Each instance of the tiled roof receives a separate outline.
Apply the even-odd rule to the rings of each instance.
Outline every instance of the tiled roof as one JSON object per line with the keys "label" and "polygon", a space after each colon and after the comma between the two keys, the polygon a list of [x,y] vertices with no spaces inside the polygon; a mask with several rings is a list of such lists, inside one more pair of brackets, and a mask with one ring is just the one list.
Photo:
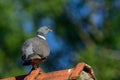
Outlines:
{"label": "tiled roof", "polygon": [[[91,67],[88,65],[84,63],[81,63],[77,64],[77,66],[73,68],[64,70],[57,71],[45,73],[39,68],[36,69],[31,71],[29,74],[25,75],[24,75],[13,77],[2,79],[3,80],[72,80],[78,78],[79,77],[83,78],[80,76],[85,73],[86,73],[89,78],[92,78],[90,79],[81,79],[84,80],[96,80],[96,79],[93,72]],[[87,78],[86,75],[85,78]]]}

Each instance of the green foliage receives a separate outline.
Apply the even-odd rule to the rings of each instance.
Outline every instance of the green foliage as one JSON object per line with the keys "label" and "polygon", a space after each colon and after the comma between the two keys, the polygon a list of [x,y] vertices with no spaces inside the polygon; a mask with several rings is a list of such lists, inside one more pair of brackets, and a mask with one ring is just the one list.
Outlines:
{"label": "green foliage", "polygon": [[[49,17],[54,20],[55,24],[55,35],[63,40],[66,45],[62,47],[67,48],[69,45],[70,49],[74,49],[77,56],[76,59],[74,59],[73,55],[71,59],[72,59],[75,60],[75,61],[74,64],[80,62],[85,62],[90,65],[91,65],[94,70],[98,80],[119,80],[120,78],[120,74],[119,69],[120,71],[120,66],[119,61],[120,61],[119,57],[120,49],[120,35],[119,37],[120,31],[120,26],[119,28],[120,22],[119,24],[120,18],[120,13],[119,9],[118,9],[113,6],[113,1],[115,0],[108,1],[110,0],[104,0],[105,4],[107,5],[102,8],[108,9],[107,10],[107,15],[108,17],[104,19],[103,29],[100,31],[94,26],[90,20],[91,15],[90,14],[85,18],[78,20],[72,18],[72,12],[67,8],[68,4],[66,4],[68,0],[16,0],[0,0],[0,78],[14,76],[25,74],[25,72],[20,62],[21,52],[21,47],[23,43],[26,39],[34,34],[39,25],[40,20],[45,17]],[[25,31],[24,27],[25,21],[29,20],[29,19],[33,21],[33,26],[34,24],[33,30],[30,34]],[[82,23],[91,25],[88,28],[92,31],[88,33],[87,33],[84,28],[80,28],[83,27]],[[91,0],[92,5],[95,9],[92,11],[96,11],[97,8],[96,8],[93,0]],[[82,3],[78,5],[82,5],[90,2],[91,1],[87,0]],[[60,56],[54,56],[54,62],[55,61],[60,58],[58,57]],[[56,53],[60,53],[57,55],[62,55],[62,50]],[[84,46],[80,46],[80,43],[86,44]],[[53,60],[52,60],[48,62],[48,65],[52,62]],[[47,65],[47,69],[49,69],[48,67]]]}
{"label": "green foliage", "polygon": [[[52,1],[48,0],[38,0],[34,1],[24,0],[1,0],[0,3],[0,78],[14,76],[21,75],[25,74],[25,71],[24,71],[22,66],[20,62],[21,62],[21,58],[20,60],[21,54],[21,47],[26,38],[31,36],[27,33],[26,35],[24,28],[23,23],[26,19],[25,13],[29,14],[34,19],[35,23],[35,25],[39,24],[37,23],[40,17],[43,17],[47,15],[54,15],[58,16],[62,11],[62,7],[61,7],[65,2],[65,0],[57,0]],[[36,27],[34,27],[33,30],[36,30]],[[30,33],[33,34],[34,32],[34,31]],[[28,35],[30,36],[25,36]],[[22,21],[23,19],[24,21]]]}
{"label": "green foliage", "polygon": [[89,49],[87,49],[79,53],[81,54],[78,56],[77,57],[77,61],[78,59],[77,63],[78,62],[81,61],[86,63],[92,66],[93,69],[97,78],[97,79],[104,80],[110,80],[114,79],[116,80],[117,76],[119,79],[119,75],[118,72],[119,74],[118,70],[120,69],[118,66],[120,66],[119,63],[120,60],[116,58],[115,57],[111,52],[110,50],[106,49],[103,48],[103,49],[98,48],[100,49],[91,48]]}

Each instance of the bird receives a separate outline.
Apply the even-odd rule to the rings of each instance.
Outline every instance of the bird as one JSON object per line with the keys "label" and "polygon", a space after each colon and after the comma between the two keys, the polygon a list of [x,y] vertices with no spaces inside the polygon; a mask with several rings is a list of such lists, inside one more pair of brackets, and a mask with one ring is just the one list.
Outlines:
{"label": "bird", "polygon": [[37,36],[34,37],[27,40],[23,43],[22,50],[22,54],[23,66],[27,66],[32,65],[32,70],[39,67],[40,64],[45,60],[46,60],[50,53],[50,49],[48,44],[46,40],[46,35],[50,32],[51,32],[53,31],[46,26],[43,26],[39,28],[37,32]]}

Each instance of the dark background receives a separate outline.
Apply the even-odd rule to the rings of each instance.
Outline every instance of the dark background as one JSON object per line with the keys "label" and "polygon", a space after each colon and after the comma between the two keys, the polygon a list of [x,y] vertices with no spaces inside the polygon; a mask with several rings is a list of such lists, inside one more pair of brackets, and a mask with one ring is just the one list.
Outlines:
{"label": "dark background", "polygon": [[43,63],[41,65],[42,68],[47,72],[65,69],[73,67],[78,63],[80,62],[84,62],[92,66],[93,69],[98,80],[119,80],[120,78],[120,0],[0,0],[0,78],[15,76],[26,74],[30,71],[31,67],[30,66],[26,67],[23,67],[21,63],[21,47],[24,41],[29,38],[35,36],[36,36],[36,31],[39,27],[43,26],[47,26],[53,29],[53,33],[48,34],[47,36],[47,40],[49,44],[51,49],[51,53],[47,60]]}

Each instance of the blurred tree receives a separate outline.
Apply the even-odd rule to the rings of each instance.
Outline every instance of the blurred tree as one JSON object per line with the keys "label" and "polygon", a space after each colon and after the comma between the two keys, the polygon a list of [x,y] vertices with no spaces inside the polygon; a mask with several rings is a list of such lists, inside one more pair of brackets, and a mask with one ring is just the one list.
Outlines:
{"label": "blurred tree", "polygon": [[[22,1],[14,0],[1,0],[0,3],[0,37],[1,35],[0,42],[0,74],[0,78],[24,74],[25,73],[23,69],[22,69],[20,57],[22,43],[26,40],[25,39],[33,35],[30,34],[34,34],[34,33],[39,26],[38,24],[39,24],[40,19],[46,16],[50,16],[50,17],[54,16],[58,16],[61,13],[62,9],[62,5],[66,2],[63,0],[59,0],[57,1],[55,0],[52,2],[48,0],[38,0],[34,1],[28,0],[20,0]],[[33,27],[34,26],[36,27]]]}
{"label": "blurred tree", "polygon": [[[44,25],[53,26],[54,31],[53,35],[54,35],[58,45],[60,48],[56,50],[54,47],[54,51],[51,51],[51,54],[48,60],[41,66],[47,71],[51,71],[61,69],[69,68],[69,67],[74,65],[78,62],[83,61],[87,63],[93,67],[97,76],[98,80],[119,80],[120,78],[120,67],[119,60],[120,62],[119,56],[120,44],[119,40],[120,38],[119,34],[120,34],[119,30],[120,8],[120,1],[118,0],[110,0],[112,1],[106,0],[51,0],[53,1],[47,0],[34,0],[36,1],[30,0],[0,0],[0,37],[1,35],[0,42],[0,78],[2,77],[6,77],[24,74],[25,72],[20,62],[20,51],[22,43],[29,37],[33,36],[34,35],[36,30],[39,26]],[[55,43],[50,43],[53,44]]]}

